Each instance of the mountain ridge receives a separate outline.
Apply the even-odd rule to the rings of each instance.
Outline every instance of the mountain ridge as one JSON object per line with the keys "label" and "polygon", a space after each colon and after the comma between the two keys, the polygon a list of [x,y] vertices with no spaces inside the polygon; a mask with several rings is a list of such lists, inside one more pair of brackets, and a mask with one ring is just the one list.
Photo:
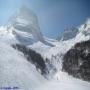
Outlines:
{"label": "mountain ridge", "polygon": [[[30,11],[25,7],[23,7],[9,20],[11,20],[9,25],[1,27],[0,28],[0,73],[0,86],[3,86],[8,85],[12,86],[16,85],[20,90],[60,90],[62,87],[62,90],[67,90],[65,89],[71,90],[69,89],[76,90],[89,90],[90,88],[90,83],[82,80],[82,78],[78,79],[75,78],[67,74],[67,71],[64,72],[62,69],[63,69],[63,66],[66,62],[68,65],[67,60],[66,60],[64,64],[63,63],[64,56],[65,56],[67,52],[73,48],[74,48],[75,44],[80,43],[80,42],[90,40],[90,19],[82,25],[76,28],[74,28],[75,32],[75,34],[73,30],[70,30],[70,32],[66,31],[62,39],[58,41],[59,40],[54,40],[44,37],[41,32],[38,24],[37,17],[37,16],[30,13],[34,13]],[[48,73],[46,78],[45,76],[41,73]],[[68,36],[72,34],[72,36],[70,37]],[[69,58],[71,57],[67,58],[66,59],[71,59]],[[23,12],[23,8],[25,8],[24,10]]]}

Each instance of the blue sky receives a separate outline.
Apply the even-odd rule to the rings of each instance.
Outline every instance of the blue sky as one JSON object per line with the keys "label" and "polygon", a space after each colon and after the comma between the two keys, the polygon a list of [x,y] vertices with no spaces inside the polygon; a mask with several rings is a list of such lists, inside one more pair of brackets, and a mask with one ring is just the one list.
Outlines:
{"label": "blue sky", "polygon": [[58,35],[62,35],[62,34],[64,30],[65,29],[69,27],[77,26],[83,23],[86,19],[90,17],[90,0],[0,0],[0,25],[6,25],[10,16],[23,5],[25,5],[29,7],[31,9],[37,14],[39,22],[39,24],[43,34],[48,37],[52,38],[56,38]]}

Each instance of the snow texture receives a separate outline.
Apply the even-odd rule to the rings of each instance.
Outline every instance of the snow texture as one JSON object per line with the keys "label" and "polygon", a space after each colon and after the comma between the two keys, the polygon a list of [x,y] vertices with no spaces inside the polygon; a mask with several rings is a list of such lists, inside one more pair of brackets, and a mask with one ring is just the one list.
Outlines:
{"label": "snow texture", "polygon": [[[63,56],[75,43],[88,40],[89,38],[90,40],[90,19],[89,19],[82,25],[78,27],[78,32],[73,37],[73,33],[71,38],[59,41],[46,38],[44,38],[40,30],[38,23],[37,17],[32,11],[25,7],[22,7],[19,11],[14,14],[10,19],[10,25],[4,26],[5,27],[0,27],[0,88],[3,87],[9,87],[7,86],[14,87],[18,87],[19,89],[20,90],[90,90],[90,83],[83,81],[79,79],[74,78],[70,76],[66,73],[61,71],[62,67],[62,60]],[[57,70],[57,72],[50,76],[54,76],[51,79],[47,80],[37,71],[34,65],[28,62],[22,53],[18,51],[11,47],[12,44],[16,44],[17,43],[23,44],[26,46],[30,48],[31,48],[39,53],[44,57],[42,58],[48,58],[53,65],[54,65]],[[53,48],[52,46],[53,44]]]}

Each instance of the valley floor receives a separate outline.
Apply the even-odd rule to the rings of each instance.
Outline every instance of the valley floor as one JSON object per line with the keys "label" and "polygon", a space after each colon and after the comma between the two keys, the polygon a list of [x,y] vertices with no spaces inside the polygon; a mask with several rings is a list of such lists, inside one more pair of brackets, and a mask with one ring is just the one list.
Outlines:
{"label": "valley floor", "polygon": [[39,87],[34,90],[90,90],[90,83],[88,83],[88,82],[77,79],[74,78],[69,76],[66,74],[62,72],[60,72],[63,76],[60,77],[62,78],[58,77],[60,78],[56,78],[60,80],[52,80],[47,82],[40,87]]}

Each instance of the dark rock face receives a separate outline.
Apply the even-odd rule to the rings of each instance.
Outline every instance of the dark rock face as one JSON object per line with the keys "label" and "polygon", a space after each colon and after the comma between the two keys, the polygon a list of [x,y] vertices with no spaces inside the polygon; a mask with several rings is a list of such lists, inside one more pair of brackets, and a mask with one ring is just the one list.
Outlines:
{"label": "dark rock face", "polygon": [[23,45],[17,44],[16,45],[12,45],[13,48],[18,50],[23,53],[27,60],[36,66],[36,69],[40,69],[41,70],[41,74],[47,74],[47,68],[44,60],[41,56],[41,55],[37,53],[31,49],[30,49]]}
{"label": "dark rock face", "polygon": [[77,78],[84,79],[82,80],[90,81],[90,40],[87,41],[83,41],[85,42],[78,43],[68,51],[65,55],[63,59],[63,69],[62,67],[63,71],[69,72],[67,73]]}

